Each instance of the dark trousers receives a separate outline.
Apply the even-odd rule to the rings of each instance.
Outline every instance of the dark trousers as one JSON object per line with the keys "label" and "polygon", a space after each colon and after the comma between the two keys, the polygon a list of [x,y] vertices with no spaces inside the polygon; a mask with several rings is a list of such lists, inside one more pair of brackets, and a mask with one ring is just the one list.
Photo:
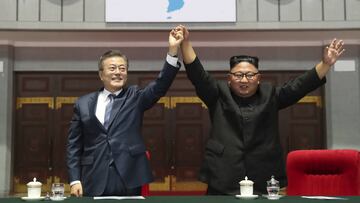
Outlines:
{"label": "dark trousers", "polygon": [[141,187],[133,188],[126,188],[123,181],[116,168],[114,164],[111,164],[109,167],[109,172],[107,180],[107,184],[105,189],[102,195],[105,196],[137,196],[141,195]]}

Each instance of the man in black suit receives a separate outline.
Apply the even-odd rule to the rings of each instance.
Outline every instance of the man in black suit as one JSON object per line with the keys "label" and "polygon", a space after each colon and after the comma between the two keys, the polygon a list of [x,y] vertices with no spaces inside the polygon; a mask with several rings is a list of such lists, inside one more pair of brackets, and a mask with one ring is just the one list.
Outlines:
{"label": "man in black suit", "polygon": [[126,56],[117,51],[108,51],[100,58],[98,74],[104,85],[100,91],[94,92],[81,97],[77,100],[74,106],[74,112],[69,131],[67,149],[67,164],[72,195],[79,196],[120,195],[140,195],[142,185],[152,182],[153,178],[145,152],[145,146],[141,134],[141,126],[144,111],[152,107],[160,98],[166,94],[180,67],[177,56],[178,49],[183,38],[182,32],[176,32],[172,30],[169,35],[169,51],[164,65],[157,79],[141,89],[137,86],[126,86],[129,62]]}
{"label": "man in black suit", "polygon": [[201,168],[199,179],[208,184],[208,195],[239,194],[239,181],[243,180],[246,176],[254,182],[254,189],[256,193],[266,193],[266,181],[273,175],[279,180],[282,186],[286,186],[286,176],[282,149],[280,143],[278,124],[278,111],[295,103],[308,93],[322,85],[326,82],[325,75],[343,52],[343,41],[334,39],[329,46],[325,48],[322,59],[314,68],[293,80],[279,87],[275,87],[270,84],[260,83],[261,74],[258,70],[258,58],[244,55],[230,57],[230,68],[227,81],[219,81],[215,79],[204,69],[189,40],[189,31],[183,26],[179,26],[175,29],[182,31],[184,36],[181,47],[183,57],[187,75],[195,87],[197,94],[208,107],[212,126],[209,139],[206,145],[204,162]]}

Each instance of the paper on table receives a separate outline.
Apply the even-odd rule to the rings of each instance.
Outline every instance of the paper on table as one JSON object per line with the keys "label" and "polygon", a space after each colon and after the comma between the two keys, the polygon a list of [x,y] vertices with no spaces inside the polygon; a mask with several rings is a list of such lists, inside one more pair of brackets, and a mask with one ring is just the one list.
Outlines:
{"label": "paper on table", "polygon": [[303,198],[312,199],[316,199],[331,200],[347,200],[347,198],[340,197],[328,196],[300,196]]}
{"label": "paper on table", "polygon": [[142,199],[146,199],[142,196],[96,196],[95,195],[94,200],[100,200],[109,199],[118,200],[133,199],[141,200]]}

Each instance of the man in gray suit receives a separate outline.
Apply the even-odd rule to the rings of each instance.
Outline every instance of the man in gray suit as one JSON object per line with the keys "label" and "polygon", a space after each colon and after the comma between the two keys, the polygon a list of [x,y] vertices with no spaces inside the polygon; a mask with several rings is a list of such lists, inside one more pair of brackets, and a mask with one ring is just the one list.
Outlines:
{"label": "man in gray suit", "polygon": [[343,46],[343,41],[334,39],[329,46],[325,48],[321,61],[313,68],[291,81],[281,86],[275,87],[270,84],[260,83],[261,74],[258,69],[258,58],[244,55],[230,57],[230,68],[227,81],[220,81],[215,79],[204,69],[189,40],[189,31],[183,26],[179,26],[175,29],[183,31],[184,39],[181,45],[182,52],[187,75],[195,87],[197,94],[208,107],[212,126],[209,138],[205,148],[205,157],[199,176],[200,180],[208,184],[208,195],[234,195],[239,193],[239,181],[243,180],[246,176],[254,182],[254,189],[256,193],[266,193],[266,181],[274,174],[282,186],[286,186],[286,176],[282,149],[280,143],[278,124],[278,111],[294,104],[308,93],[324,84],[326,80],[325,75],[344,51]]}
{"label": "man in gray suit", "polygon": [[74,106],[74,112],[69,131],[67,149],[67,164],[72,195],[78,196],[121,195],[140,195],[142,185],[152,182],[153,178],[145,152],[145,145],[141,135],[141,127],[144,111],[152,107],[160,98],[166,94],[180,67],[177,56],[178,49],[183,38],[182,32],[176,32],[172,30],[169,35],[169,51],[164,65],[157,79],[142,89],[137,86],[126,86],[129,63],[126,56],[117,51],[108,51],[100,58],[98,74],[104,85],[100,91],[94,92],[81,97],[77,100]]}

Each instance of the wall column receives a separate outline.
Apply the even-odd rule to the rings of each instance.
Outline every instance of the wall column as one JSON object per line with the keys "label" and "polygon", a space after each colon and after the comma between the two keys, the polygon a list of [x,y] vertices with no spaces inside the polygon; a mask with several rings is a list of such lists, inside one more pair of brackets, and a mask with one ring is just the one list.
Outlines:
{"label": "wall column", "polygon": [[13,90],[14,66],[13,59],[14,47],[7,45],[0,45],[0,196],[6,196],[10,194],[11,188],[12,166],[13,143],[12,139],[13,108],[14,101],[13,100]]}

